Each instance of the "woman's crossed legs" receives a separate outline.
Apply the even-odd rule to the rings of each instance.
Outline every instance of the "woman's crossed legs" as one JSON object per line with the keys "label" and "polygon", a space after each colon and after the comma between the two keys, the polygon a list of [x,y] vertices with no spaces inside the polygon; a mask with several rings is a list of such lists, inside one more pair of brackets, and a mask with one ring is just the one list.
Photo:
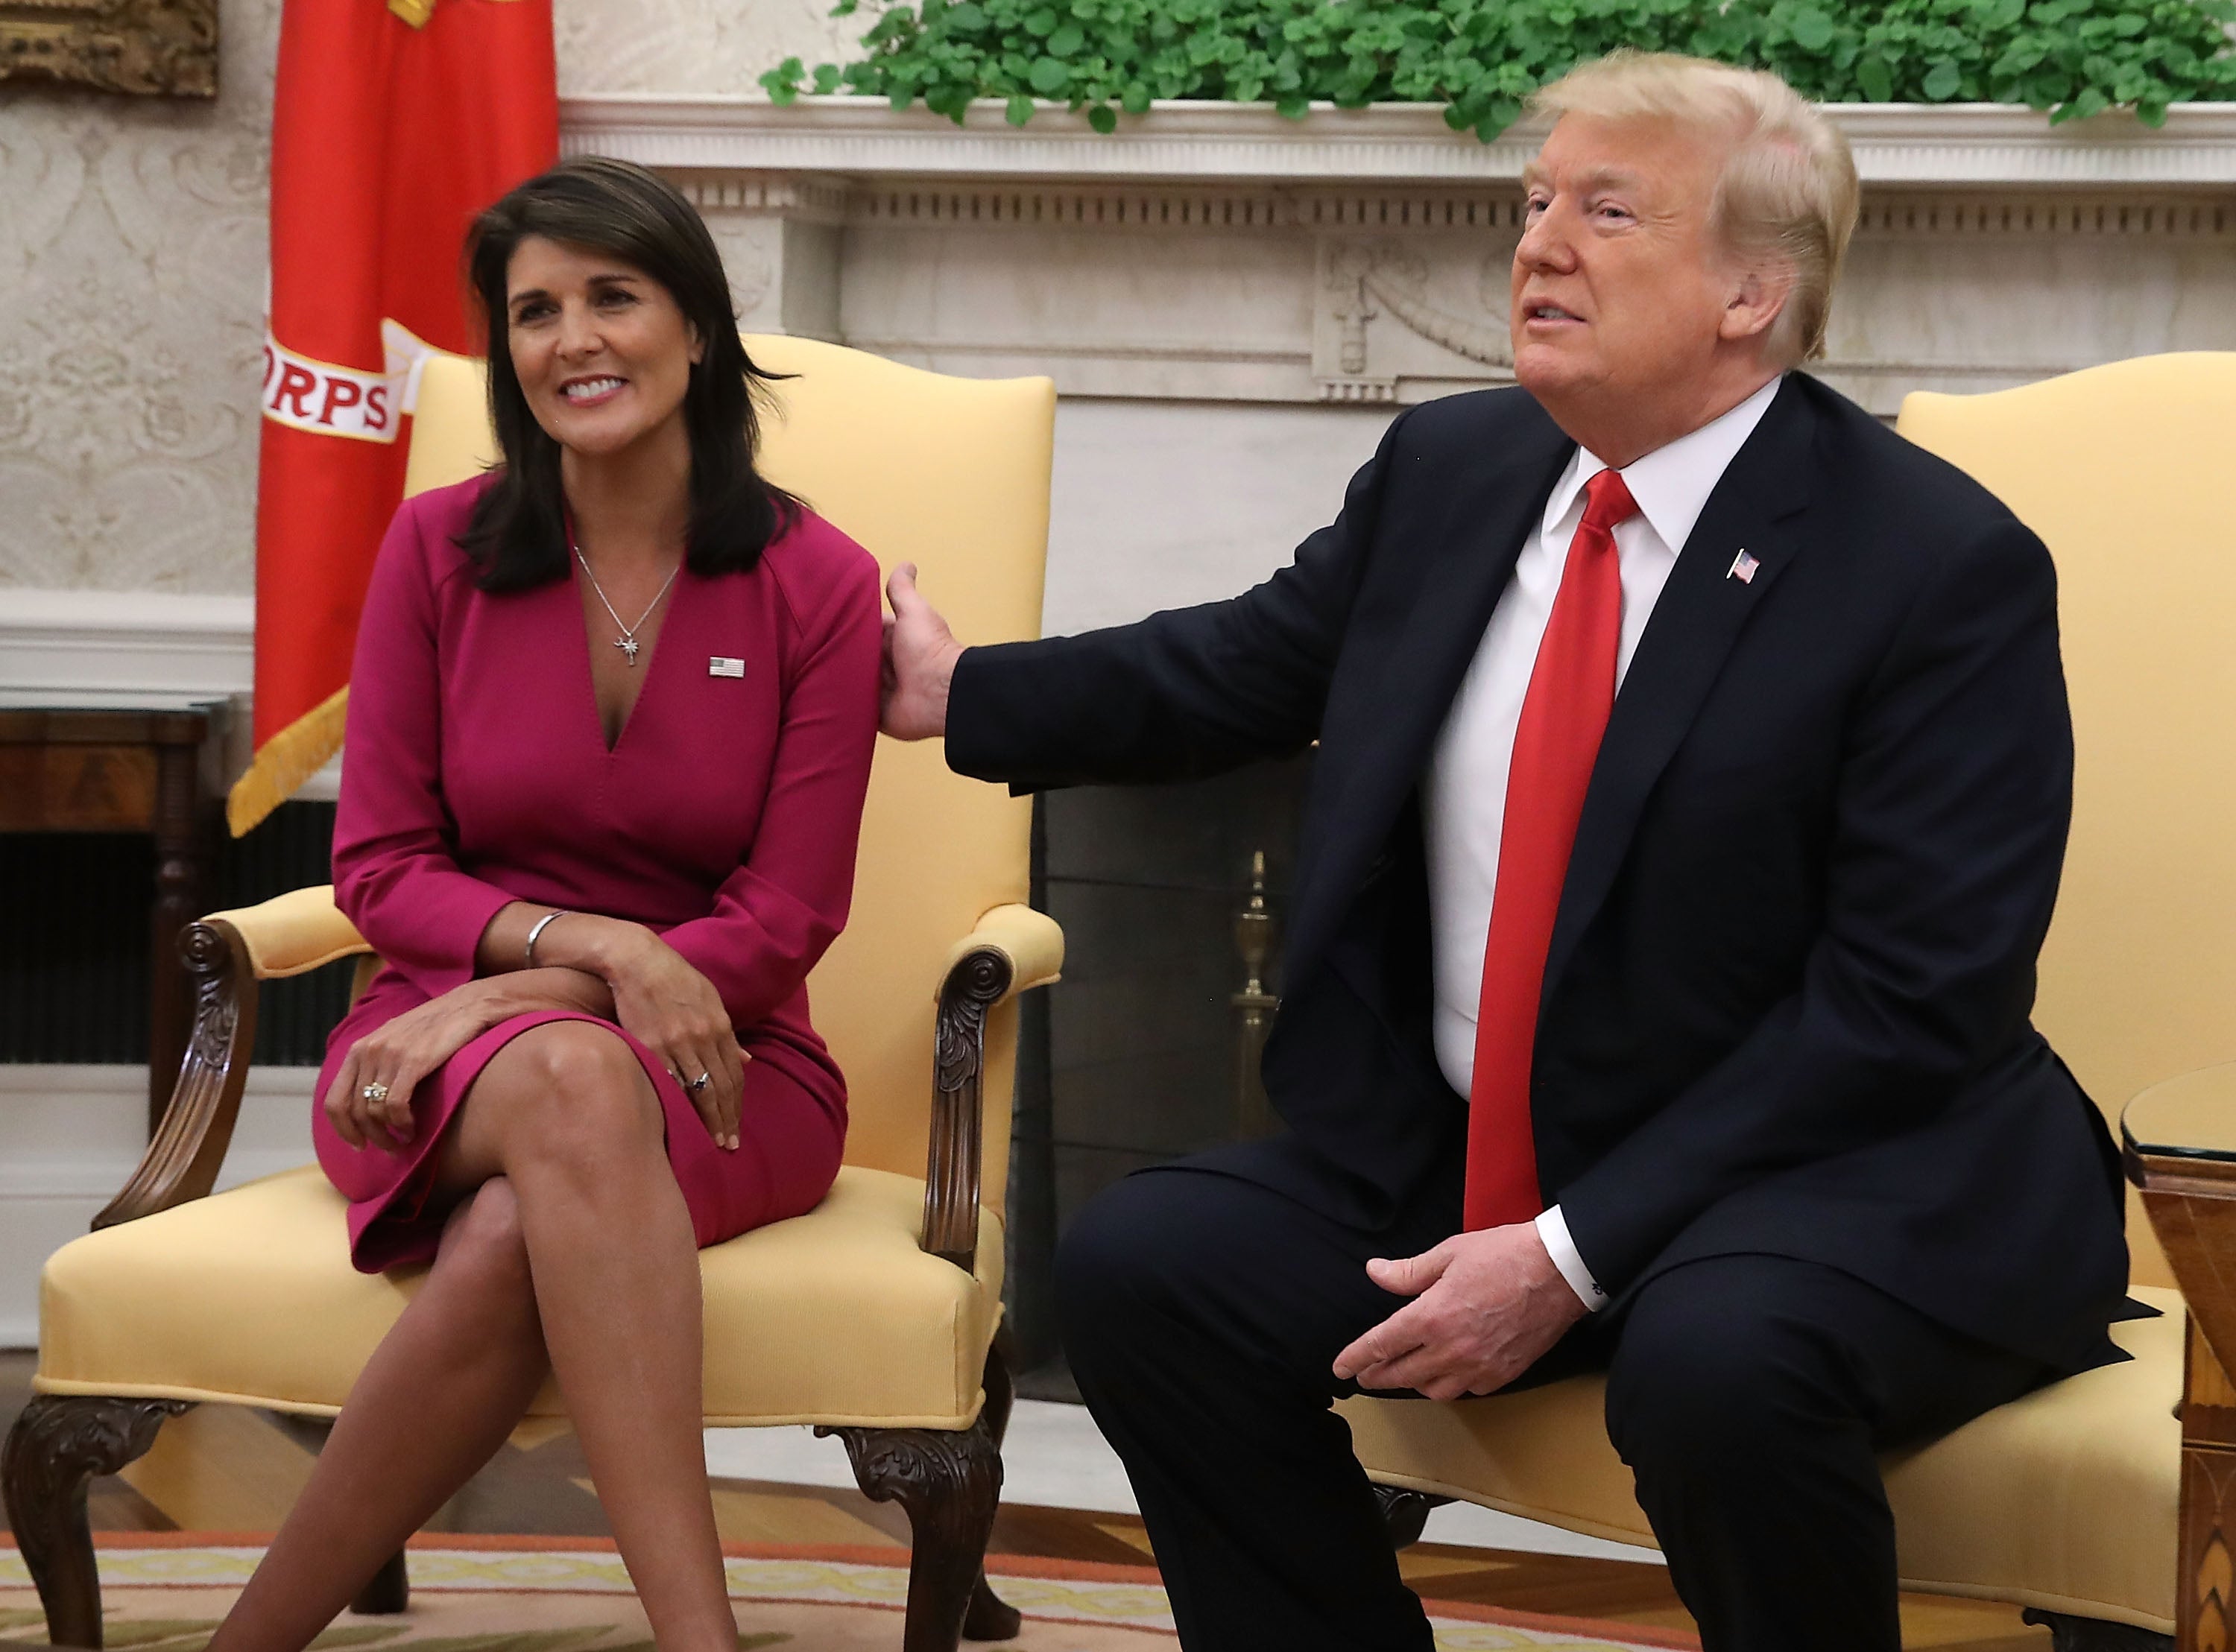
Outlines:
{"label": "woman's crossed legs", "polygon": [[296,1652],[324,1629],[380,1566],[503,1444],[549,1370],[555,1370],[607,1515],[661,1648],[733,1652],[735,1638],[701,1450],[702,1324],[696,1248],[689,1215],[666,1157],[662,1107],[634,1053],[620,1037],[589,1021],[562,1019],[527,1030],[490,1058],[459,1107],[437,1154],[435,1199],[454,1202],[430,1275],[358,1377],[306,1488],[209,1652]]}

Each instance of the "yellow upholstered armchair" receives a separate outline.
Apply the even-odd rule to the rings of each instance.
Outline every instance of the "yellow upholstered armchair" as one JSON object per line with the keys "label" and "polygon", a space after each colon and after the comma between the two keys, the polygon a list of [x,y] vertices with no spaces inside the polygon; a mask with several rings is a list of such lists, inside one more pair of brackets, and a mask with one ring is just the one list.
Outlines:
{"label": "yellow upholstered armchair", "polygon": [[[817,1022],[848,1078],[852,1111],[844,1169],[818,1210],[703,1250],[707,1420],[711,1426],[812,1423],[843,1438],[865,1493],[904,1505],[915,1535],[904,1643],[909,1652],[951,1652],[960,1635],[1005,1639],[1017,1618],[986,1590],[981,1565],[998,1494],[1009,1382],[997,1344],[1017,993],[1056,979],[1062,935],[1026,901],[1029,803],[948,772],[937,745],[879,743],[869,791],[851,923],[810,980]],[[55,1254],[43,1275],[38,1393],[10,1435],[1,1473],[10,1520],[59,1645],[101,1646],[99,1591],[87,1526],[85,1484],[146,1452],[165,1417],[209,1401],[331,1416],[418,1282],[416,1275],[359,1275],[347,1259],[343,1202],[312,1166],[211,1195],[241,1096],[256,1019],[257,984],[368,950],[324,888],[204,919],[183,942],[199,988],[195,1031],[168,1111],[142,1164],[89,1234]],[[765,429],[764,469],[879,556],[917,560],[931,594],[970,636],[1013,639],[1037,633],[1046,541],[1054,397],[1046,379],[985,382],[943,377],[825,344],[771,336],[746,341],[756,362],[789,379]],[[419,393],[406,488],[414,492],[473,475],[491,448],[477,364],[446,358],[429,364]],[[405,1585],[400,1555],[359,1601],[366,1609],[401,1609]],[[547,1384],[529,1419],[562,1416],[557,1389]]]}
{"label": "yellow upholstered armchair", "polygon": [[[2058,566],[2062,639],[2077,741],[2076,806],[2060,901],[2042,960],[2036,1021],[2092,1095],[2111,1109],[2156,1085],[2133,1111],[2207,1120],[2236,1148],[2236,1067],[2190,1071],[2236,1058],[2236,537],[2219,488],[2236,420],[2236,354],[2188,354],[2128,361],[1982,397],[1910,396],[1897,428],[1983,482],[2045,540]],[[1884,1465],[1905,1588],[2020,1603],[2051,1628],[2059,1652],[2229,1648],[2232,1584],[2228,1531],[2236,1531],[2236,1395],[2221,1362],[2236,1355],[2236,1187],[2206,1164],[2130,1149],[2167,1250],[2130,1204],[2134,1295],[2164,1314],[2114,1327],[2114,1340],[2134,1358],[2039,1390],[1928,1445],[1890,1455]],[[1601,1381],[1585,1377],[1529,1393],[1445,1404],[1361,1399],[1343,1406],[1400,1536],[1417,1533],[1430,1501],[1457,1498],[1619,1541],[1653,1541],[1603,1426]]]}

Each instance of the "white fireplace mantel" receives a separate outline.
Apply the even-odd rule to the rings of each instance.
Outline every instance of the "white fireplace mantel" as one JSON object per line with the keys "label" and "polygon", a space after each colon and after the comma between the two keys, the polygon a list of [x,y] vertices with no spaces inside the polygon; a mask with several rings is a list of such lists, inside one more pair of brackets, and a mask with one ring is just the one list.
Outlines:
{"label": "white fireplace mantel", "polygon": [[[1423,184],[1513,183],[1536,148],[1536,133],[1526,123],[1489,145],[1450,130],[1435,106],[1392,103],[1350,111],[1320,105],[1308,120],[1287,120],[1264,104],[1165,102],[1108,136],[1093,132],[1082,115],[1044,105],[1024,128],[1009,126],[1000,101],[975,104],[961,127],[918,106],[898,113],[874,98],[804,96],[786,108],[747,97],[614,95],[569,99],[561,108],[568,151],[611,154],[661,169],[832,174],[861,180],[906,179]],[[2054,127],[2035,111],[1998,105],[1837,105],[1827,111],[1850,140],[1862,179],[1868,185],[2206,187],[2236,186],[2236,104],[2176,105],[2156,132],[2118,113]]]}
{"label": "white fireplace mantel", "polygon": [[[1106,136],[1058,107],[1012,128],[998,102],[973,106],[963,123],[869,98],[610,97],[569,99],[562,108],[564,148],[635,159],[676,179],[698,202],[721,244],[746,326],[832,338],[942,370],[986,376],[1049,372],[1065,397],[1198,403],[1401,404],[1509,378],[1505,273],[1520,230],[1520,174],[1538,135],[1525,127],[1489,145],[1449,129],[1436,107],[1391,104],[1287,121],[1266,106],[1167,103]],[[2121,114],[2055,127],[2034,111],[1993,106],[1832,106],[1865,182],[1863,213],[1836,305],[1823,376],[1884,415],[1910,390],[1988,390],[2136,353],[2236,344],[2236,105],[2179,105],[2156,132]]]}

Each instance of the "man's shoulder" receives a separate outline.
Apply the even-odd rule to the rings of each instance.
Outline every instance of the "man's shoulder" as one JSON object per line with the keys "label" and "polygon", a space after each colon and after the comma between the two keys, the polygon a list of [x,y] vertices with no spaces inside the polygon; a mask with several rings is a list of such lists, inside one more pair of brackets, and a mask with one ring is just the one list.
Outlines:
{"label": "man's shoulder", "polygon": [[1937,524],[1946,530],[1975,531],[2016,521],[2009,508],[1986,487],[1953,464],[1910,441],[1886,423],[1816,377],[1797,371],[1792,375],[1797,396],[1816,422],[1815,446],[1825,485],[1849,497],[1842,502],[1889,522]]}
{"label": "man's shoulder", "polygon": [[1452,394],[1416,405],[1401,415],[1391,435],[1400,451],[1434,458],[1461,450],[1477,459],[1494,456],[1517,442],[1567,442],[1536,398],[1517,385]]}

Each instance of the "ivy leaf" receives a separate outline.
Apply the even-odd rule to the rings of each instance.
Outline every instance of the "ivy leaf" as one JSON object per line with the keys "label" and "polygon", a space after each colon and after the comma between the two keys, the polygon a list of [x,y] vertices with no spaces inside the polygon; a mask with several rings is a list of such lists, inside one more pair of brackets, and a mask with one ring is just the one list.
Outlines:
{"label": "ivy leaf", "polygon": [[962,0],[962,3],[952,5],[944,13],[944,21],[950,30],[960,32],[976,32],[985,29],[987,21],[983,10],[970,0]]}
{"label": "ivy leaf", "polygon": [[1813,52],[1821,52],[1830,46],[1834,37],[1835,26],[1832,18],[1820,11],[1805,10],[1796,15],[1792,22],[1791,33],[1795,43],[1805,49]]}
{"label": "ivy leaf", "polygon": [[1033,62],[1028,78],[1034,90],[1046,96],[1054,96],[1063,91],[1069,85],[1072,77],[1071,68],[1054,56],[1042,56]]}
{"label": "ivy leaf", "polygon": [[1079,53],[1086,40],[1085,31],[1075,22],[1065,22],[1048,38],[1045,49],[1050,56],[1063,59],[1071,59]]}
{"label": "ivy leaf", "polygon": [[1276,112],[1285,118],[1299,121],[1305,119],[1311,112],[1310,99],[1304,95],[1292,93],[1285,95],[1275,102]]}
{"label": "ivy leaf", "polygon": [[1926,99],[1932,102],[1946,102],[1956,93],[1962,83],[1962,74],[1957,65],[1952,60],[1943,59],[1930,69],[1923,80],[1920,88]]}
{"label": "ivy leaf", "polygon": [[1892,71],[1883,57],[1873,55],[1858,59],[1855,70],[1858,85],[1866,101],[1875,103],[1886,103],[1893,100],[1894,82]]}
{"label": "ivy leaf", "polygon": [[1108,135],[1115,132],[1118,124],[1116,112],[1107,104],[1098,102],[1088,108],[1088,118],[1091,128],[1099,134]]}
{"label": "ivy leaf", "polygon": [[1005,119],[1011,126],[1023,127],[1031,120],[1036,111],[1033,99],[1025,94],[1013,94],[1006,101]]}

